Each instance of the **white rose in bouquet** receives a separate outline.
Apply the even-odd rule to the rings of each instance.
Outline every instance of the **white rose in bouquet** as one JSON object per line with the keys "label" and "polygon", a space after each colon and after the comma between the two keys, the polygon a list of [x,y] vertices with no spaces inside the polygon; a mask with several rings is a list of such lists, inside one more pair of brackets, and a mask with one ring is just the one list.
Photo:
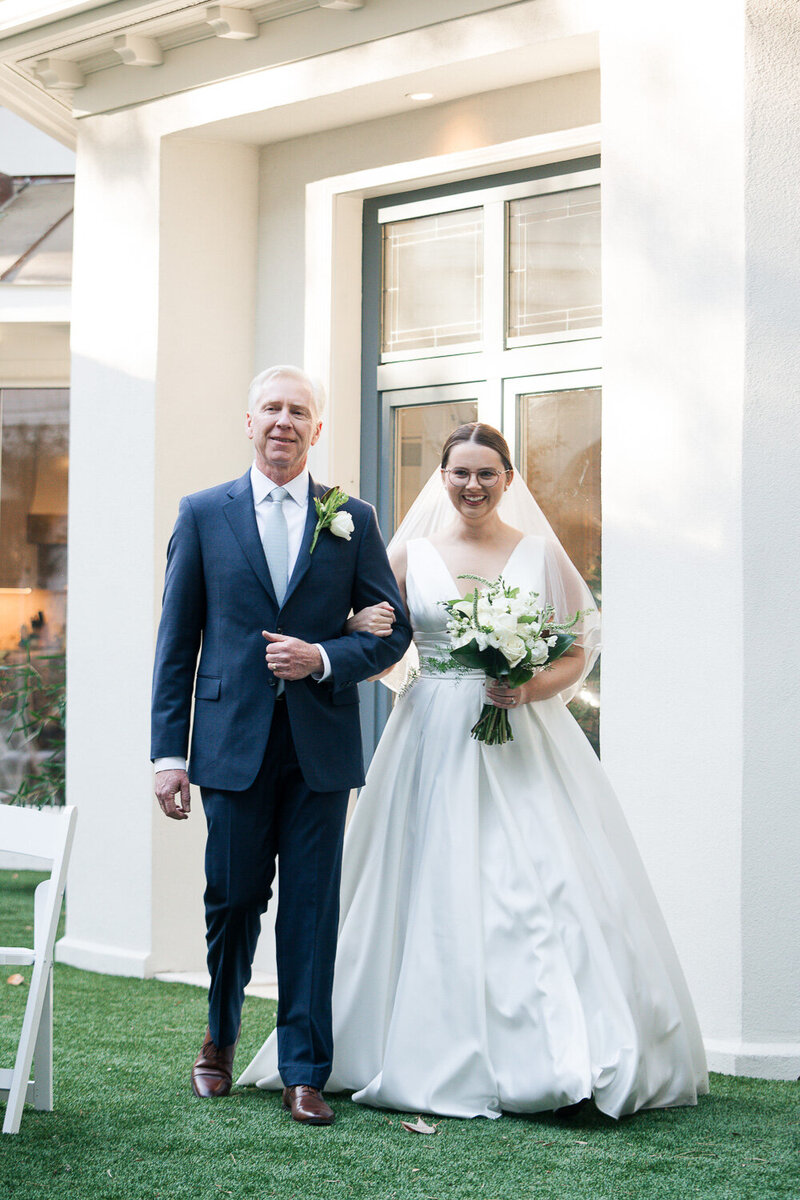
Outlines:
{"label": "white rose in bouquet", "polygon": [[500,629],[495,629],[488,637],[488,643],[501,651],[508,663],[509,667],[514,667],[525,658],[527,648],[523,639],[515,633]]}
{"label": "white rose in bouquet", "polygon": [[529,649],[530,649],[531,661],[534,665],[540,665],[546,663],[548,659],[549,653],[548,641],[544,639],[538,638],[530,644]]}

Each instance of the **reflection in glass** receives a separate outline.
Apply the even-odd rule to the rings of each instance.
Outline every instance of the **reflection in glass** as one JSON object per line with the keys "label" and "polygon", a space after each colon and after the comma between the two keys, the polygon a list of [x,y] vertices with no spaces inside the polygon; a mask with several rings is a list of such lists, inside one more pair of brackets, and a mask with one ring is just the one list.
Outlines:
{"label": "reflection in glass", "polygon": [[[519,401],[521,467],[525,480],[574,563],[588,584],[599,605],[601,601],[601,502],[600,483],[601,393],[599,387],[568,391],[521,395]],[[587,679],[582,689],[570,707],[599,753],[600,668],[598,664]]]}
{"label": "reflection in glass", "polygon": [[383,230],[382,351],[386,353],[449,347],[479,341],[482,335],[483,255],[483,210],[479,208],[439,214],[384,224]]}
{"label": "reflection in glass", "polygon": [[516,344],[543,334],[574,331],[599,326],[601,318],[600,234],[600,187],[594,186],[558,193],[528,197],[508,204],[508,339]]}
{"label": "reflection in glass", "polygon": [[460,424],[477,420],[477,400],[465,400],[395,408],[394,449],[394,530],[398,526],[433,471],[441,463],[441,449],[449,433]]}
{"label": "reflection in glass", "polygon": [[63,800],[64,650],[66,609],[68,437],[69,395],[67,389],[1,389],[0,402],[0,801],[15,796],[19,801]]}

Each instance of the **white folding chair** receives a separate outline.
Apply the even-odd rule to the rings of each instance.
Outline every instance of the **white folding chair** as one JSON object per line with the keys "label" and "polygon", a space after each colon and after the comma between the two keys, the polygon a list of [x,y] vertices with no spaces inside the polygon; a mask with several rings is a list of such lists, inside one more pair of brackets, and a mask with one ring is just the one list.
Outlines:
{"label": "white folding chair", "polygon": [[[33,968],[14,1069],[0,1069],[0,1097],[8,1095],[2,1133],[15,1133],[19,1131],[24,1102],[29,1099],[39,1110],[53,1110],[52,1072],[52,983],[54,948],[77,812],[73,806],[40,810],[0,804],[0,849],[51,861],[51,876],[36,887],[34,907],[34,948],[0,946],[0,965],[28,966]],[[35,1078],[30,1078],[33,1063]]]}

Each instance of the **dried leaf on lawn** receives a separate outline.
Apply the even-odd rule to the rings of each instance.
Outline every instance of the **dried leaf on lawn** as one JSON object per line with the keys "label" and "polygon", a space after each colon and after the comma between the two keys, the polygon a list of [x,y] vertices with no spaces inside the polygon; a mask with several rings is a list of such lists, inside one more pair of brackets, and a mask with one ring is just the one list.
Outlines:
{"label": "dried leaf on lawn", "polygon": [[402,1127],[411,1133],[427,1134],[428,1135],[437,1133],[436,1126],[427,1124],[420,1116],[416,1122],[412,1123],[408,1121],[401,1121]]}
{"label": "dried leaf on lawn", "polygon": [[24,983],[25,982],[23,974],[16,973],[11,975],[7,979],[7,983],[13,986],[16,986]]}

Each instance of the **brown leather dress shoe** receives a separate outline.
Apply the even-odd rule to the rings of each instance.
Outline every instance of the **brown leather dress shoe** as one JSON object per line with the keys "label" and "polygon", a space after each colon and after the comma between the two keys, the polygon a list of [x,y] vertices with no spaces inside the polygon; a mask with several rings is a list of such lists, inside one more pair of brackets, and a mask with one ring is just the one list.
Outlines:
{"label": "brown leather dress shoe", "polygon": [[319,1089],[306,1085],[296,1085],[283,1089],[283,1108],[290,1111],[294,1120],[311,1125],[331,1125],[335,1118],[333,1111],[324,1100]]}
{"label": "brown leather dress shoe", "polygon": [[222,1097],[230,1093],[232,1082],[232,1067],[237,1043],[219,1049],[212,1040],[209,1029],[207,1028],[201,1050],[191,1070],[191,1080],[194,1093],[200,1098]]}

